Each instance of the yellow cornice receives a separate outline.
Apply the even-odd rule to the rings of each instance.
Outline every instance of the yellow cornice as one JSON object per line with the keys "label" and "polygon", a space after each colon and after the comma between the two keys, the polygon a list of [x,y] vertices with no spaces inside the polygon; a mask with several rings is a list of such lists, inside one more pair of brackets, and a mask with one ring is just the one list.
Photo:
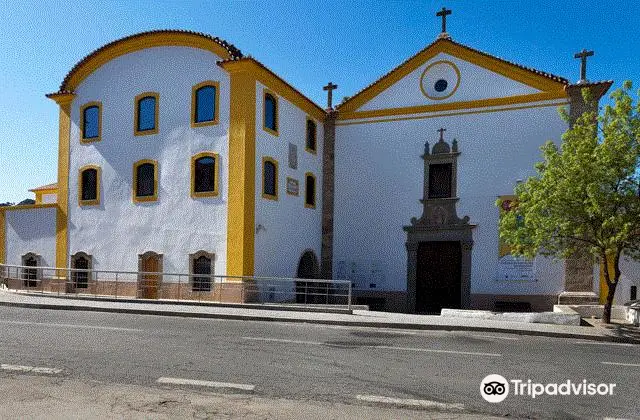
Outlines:
{"label": "yellow cornice", "polygon": [[69,105],[72,102],[76,95],[74,93],[68,92],[55,92],[57,93],[52,93],[45,95],[46,97],[55,101],[58,105],[63,106]]}
{"label": "yellow cornice", "polygon": [[278,96],[282,97],[317,120],[324,121],[326,114],[324,110],[312,101],[259,62],[252,58],[242,58],[244,59],[226,61],[220,62],[219,65],[230,73],[246,72],[252,75],[258,81],[274,92]]}
{"label": "yellow cornice", "polygon": [[54,208],[58,206],[58,204],[56,203],[47,203],[45,204],[34,204],[24,205],[4,206],[0,207],[0,212],[13,211],[27,210],[45,208]]}
{"label": "yellow cornice", "polygon": [[456,112],[440,113],[427,113],[419,115],[400,116],[393,118],[376,119],[354,120],[338,122],[337,121],[336,126],[340,126],[366,124],[400,121],[417,120],[444,117],[463,115],[468,115],[488,113],[512,111],[518,110],[539,108],[552,107],[557,107],[569,105],[569,101],[565,101],[527,104],[520,106],[512,106],[499,108],[495,107],[482,108],[473,110],[465,110]]}
{"label": "yellow cornice", "polygon": [[347,120],[378,117],[440,112],[444,111],[472,109],[499,106],[512,105],[568,98],[567,93],[564,91],[545,92],[507,97],[458,102],[442,103],[416,106],[399,108],[390,108],[377,110],[348,112],[339,111],[337,118],[339,120]]}
{"label": "yellow cornice", "polygon": [[437,55],[443,53],[471,63],[544,92],[555,92],[564,91],[566,84],[536,72],[462,46],[445,39],[441,39],[423,50],[389,73],[360,92],[338,107],[339,114],[353,112],[369,101]]}

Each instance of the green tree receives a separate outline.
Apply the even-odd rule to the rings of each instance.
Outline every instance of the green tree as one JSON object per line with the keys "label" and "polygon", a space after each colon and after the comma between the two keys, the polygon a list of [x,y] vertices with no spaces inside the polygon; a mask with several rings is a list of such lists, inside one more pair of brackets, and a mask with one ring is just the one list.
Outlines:
{"label": "green tree", "polygon": [[[559,258],[567,258],[581,248],[589,251],[604,268],[604,275],[608,290],[602,321],[610,324],[612,303],[621,272],[619,266],[621,255],[640,261],[640,209],[639,188],[640,174],[638,170],[640,161],[640,107],[634,104],[630,94],[632,83],[628,81],[611,95],[612,103],[604,107],[600,114],[587,89],[583,89],[583,99],[597,111],[584,113],[563,135],[560,148],[550,140],[541,148],[543,160],[535,165],[536,175],[515,187],[516,203],[510,211],[504,213],[499,225],[500,237],[511,246],[514,254],[532,258],[537,254]],[[566,110],[560,110],[564,120],[569,121]],[[608,266],[613,266],[613,276],[609,271]]]}

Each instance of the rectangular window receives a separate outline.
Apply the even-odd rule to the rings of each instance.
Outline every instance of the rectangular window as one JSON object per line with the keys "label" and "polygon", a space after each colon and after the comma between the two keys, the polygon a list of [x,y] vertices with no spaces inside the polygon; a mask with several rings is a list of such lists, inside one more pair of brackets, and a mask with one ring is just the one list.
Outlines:
{"label": "rectangular window", "polygon": [[306,129],[306,138],[305,149],[309,152],[315,154],[317,149],[317,128],[316,123],[312,120],[307,118]]}
{"label": "rectangular window", "polygon": [[277,162],[271,158],[267,157],[263,157],[263,186],[262,197],[267,199],[274,200],[278,200],[278,166]]}
{"label": "rectangular window", "polygon": [[147,92],[135,97],[135,120],[134,135],[142,135],[155,134],[158,132],[159,94],[154,92]]}
{"label": "rectangular window", "polygon": [[101,114],[102,106],[100,102],[91,102],[82,106],[80,110],[80,127],[81,131],[80,142],[85,143],[99,141],[101,140]]}
{"label": "rectangular window", "polygon": [[446,163],[444,164],[433,164],[429,165],[429,198],[450,198],[452,190],[452,163]]}
{"label": "rectangular window", "polygon": [[192,157],[191,162],[191,195],[193,198],[200,197],[213,197],[218,195],[218,159],[219,161],[218,154],[211,152],[202,152]]}
{"label": "rectangular window", "polygon": [[266,90],[265,89],[263,99],[263,126],[264,130],[275,136],[279,136],[278,117],[278,103],[276,95]]}
{"label": "rectangular window", "polygon": [[133,172],[134,184],[134,202],[153,201],[157,200],[158,186],[157,162],[150,160],[143,160],[135,163]]}
{"label": "rectangular window", "polygon": [[218,123],[219,93],[219,82],[211,81],[205,81],[192,87],[192,97],[191,126],[194,127],[213,125]]}
{"label": "rectangular window", "polygon": [[81,167],[79,174],[79,203],[81,206],[98,205],[100,204],[100,168],[93,165]]}

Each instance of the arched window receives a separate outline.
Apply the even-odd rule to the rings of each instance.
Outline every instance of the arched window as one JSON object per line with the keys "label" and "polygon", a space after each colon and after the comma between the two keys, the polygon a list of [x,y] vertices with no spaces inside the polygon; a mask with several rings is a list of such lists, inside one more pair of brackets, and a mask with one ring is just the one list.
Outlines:
{"label": "arched window", "polygon": [[312,173],[308,172],[305,175],[305,207],[310,208],[315,208],[316,204],[316,181],[315,177]]}
{"label": "arched window", "polygon": [[211,291],[212,280],[213,276],[213,269],[212,262],[214,258],[214,255],[203,251],[198,252],[190,255],[190,260],[191,274],[193,274],[192,281],[192,291],[197,292],[207,292]]}
{"label": "arched window", "polygon": [[[84,270],[90,270],[92,267],[92,257],[83,252],[79,252],[71,256],[71,265],[73,269]],[[89,271],[72,271],[72,278],[74,288],[86,289],[88,286],[90,275]]]}
{"label": "arched window", "polygon": [[219,161],[218,154],[211,152],[203,152],[192,157],[191,164],[191,193],[192,197],[210,197],[218,195],[218,169]]}
{"label": "arched window", "polygon": [[277,100],[275,95],[265,90],[264,95],[264,108],[263,112],[264,116],[264,124],[263,124],[265,131],[269,132],[274,135],[278,135],[278,107]]}
{"label": "arched window", "polygon": [[83,206],[88,205],[99,205],[100,201],[100,168],[94,165],[82,167],[79,172],[79,205]]}
{"label": "arched window", "polygon": [[191,123],[192,127],[204,126],[218,123],[218,110],[219,98],[218,100],[219,82],[206,81],[192,87],[192,112]]}
{"label": "arched window", "polygon": [[153,201],[157,200],[158,188],[158,183],[157,162],[152,160],[142,160],[135,163],[133,171],[134,173],[134,202]]}
{"label": "arched window", "polygon": [[101,120],[102,106],[100,102],[91,102],[81,106],[80,114],[81,142],[85,143],[99,141],[101,140]]}
{"label": "arched window", "polygon": [[315,154],[317,149],[317,129],[316,124],[312,119],[307,119],[306,126],[306,137],[305,150],[311,153]]}
{"label": "arched window", "polygon": [[269,157],[263,157],[263,198],[274,200],[278,200],[278,163],[273,159]]}
{"label": "arched window", "polygon": [[22,256],[22,265],[28,267],[35,267],[33,268],[22,268],[23,287],[34,287],[38,286],[38,280],[40,279],[40,275],[39,271],[36,267],[40,266],[40,256],[36,254],[30,252]]}
{"label": "arched window", "polygon": [[154,134],[158,132],[158,127],[159,93],[148,92],[137,96],[135,99],[135,126],[134,135],[141,135]]}

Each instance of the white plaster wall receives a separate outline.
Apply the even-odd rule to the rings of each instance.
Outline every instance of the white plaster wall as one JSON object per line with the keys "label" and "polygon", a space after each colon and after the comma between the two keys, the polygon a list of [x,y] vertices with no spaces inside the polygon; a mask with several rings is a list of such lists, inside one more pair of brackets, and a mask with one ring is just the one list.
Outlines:
{"label": "white plaster wall", "polygon": [[[614,297],[614,304],[618,305],[622,305],[630,300],[630,289],[633,284],[638,288],[637,295],[637,299],[640,298],[640,262],[623,256],[620,261],[621,276]],[[599,283],[596,289],[597,291],[599,288]],[[598,268],[598,276],[599,274],[599,266]]]}
{"label": "white plaster wall", "polygon": [[[255,275],[262,276],[296,277],[299,260],[305,250],[309,249],[313,250],[319,263],[321,242],[323,127],[321,120],[317,122],[317,151],[315,155],[305,151],[306,125],[307,114],[280,96],[278,98],[279,122],[279,136],[275,136],[263,130],[263,95],[264,85],[257,83],[256,90],[256,185],[255,224],[264,226],[255,234]],[[262,198],[262,156],[269,156],[278,161],[278,200],[274,201]],[[306,171],[316,175],[316,209],[304,208],[304,179]],[[297,169],[291,169],[288,164],[289,143],[297,144],[298,165]],[[291,177],[299,180],[299,195],[295,196],[286,194],[286,177]]]}
{"label": "white plaster wall", "polygon": [[405,291],[407,270],[406,234],[402,227],[410,224],[410,218],[422,216],[422,206],[419,201],[423,194],[424,162],[420,157],[426,140],[433,146],[439,137],[436,129],[446,128],[445,138],[450,144],[454,137],[459,143],[457,186],[459,200],[457,213],[461,217],[468,215],[471,223],[477,225],[473,230],[473,240],[471,284],[472,293],[511,294],[547,294],[560,292],[563,287],[563,265],[540,258],[536,262],[539,278],[536,282],[511,282],[494,280],[498,258],[498,210],[494,204],[498,196],[512,193],[517,180],[534,174],[533,164],[541,159],[539,148],[546,140],[558,140],[567,127],[559,117],[555,106],[549,107],[399,121],[337,126],[336,133],[335,171],[334,277],[338,275],[337,270],[340,261],[357,260],[375,262],[385,278],[376,280],[376,289]]}
{"label": "white plaster wall", "polygon": [[[437,104],[521,95],[527,94],[538,93],[539,90],[444,53],[439,53],[418,68],[360,107],[358,111]],[[437,100],[427,98],[420,89],[420,80],[423,72],[430,64],[443,60],[452,61],[460,70],[460,83],[457,90],[448,98]]]}
{"label": "white plaster wall", "polygon": [[[229,95],[229,76],[215,63],[221,58],[208,51],[185,47],[155,47],[125,55],[108,62],[82,82],[72,105],[72,112],[69,202],[69,226],[70,254],[82,251],[92,255],[95,269],[134,271],[138,269],[138,255],[150,250],[163,254],[163,271],[185,273],[189,271],[188,255],[199,250],[215,253],[215,274],[226,274]],[[220,157],[219,183],[220,195],[216,198],[191,199],[190,194],[190,161],[192,156],[203,151],[218,152]],[[206,80],[220,81],[219,125],[194,128],[190,126],[192,86]],[[136,204],[132,201],[133,163],[142,159],[156,159],[159,165],[158,201]],[[154,135],[134,136],[134,97],[145,91],[159,92],[159,133]],[[87,163],[102,167],[100,206],[78,207],[78,169]],[[102,101],[102,141],[86,145],[79,142],[79,106],[93,100]]]}
{"label": "white plaster wall", "polygon": [[56,237],[56,208],[52,207],[40,208],[11,211],[6,211],[6,263],[9,265],[22,265],[22,256],[30,252],[40,255],[42,257],[41,262],[42,266],[55,267]]}
{"label": "white plaster wall", "polygon": [[57,194],[53,193],[54,194],[43,194],[42,197],[42,203],[47,204],[52,203],[56,203],[57,201]]}

